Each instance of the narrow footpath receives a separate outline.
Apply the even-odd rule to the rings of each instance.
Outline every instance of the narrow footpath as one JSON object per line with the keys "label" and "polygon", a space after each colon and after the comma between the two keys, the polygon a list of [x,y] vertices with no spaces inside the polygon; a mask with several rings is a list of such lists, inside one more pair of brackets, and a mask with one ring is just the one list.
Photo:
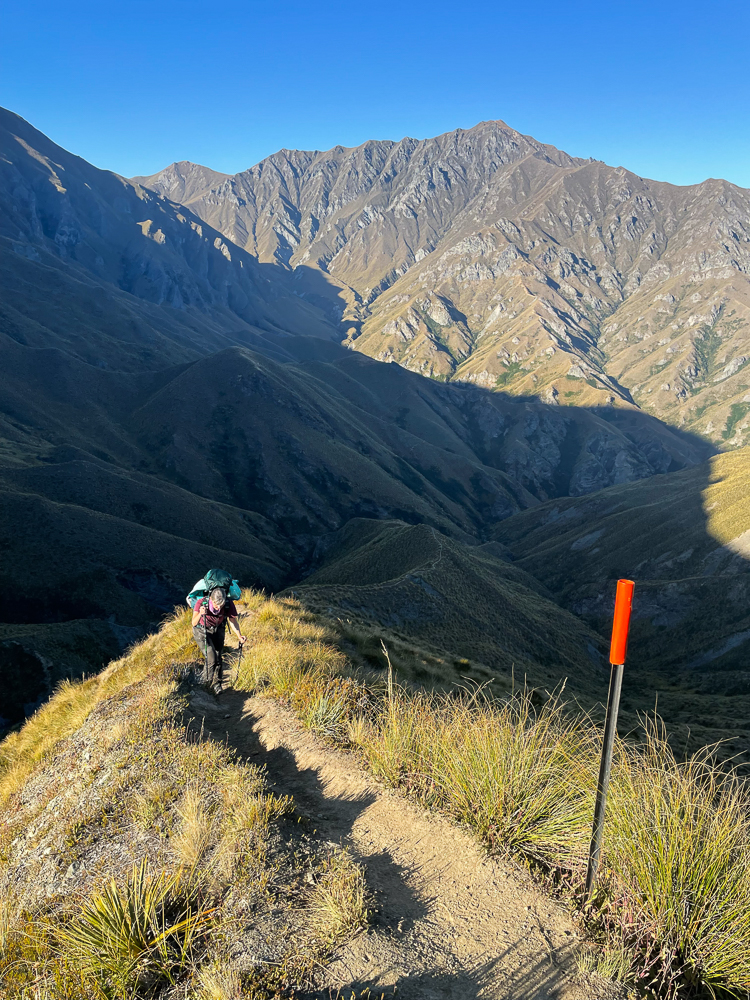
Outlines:
{"label": "narrow footpath", "polygon": [[567,912],[541,893],[521,867],[488,857],[468,834],[447,820],[428,812],[380,785],[359,766],[353,756],[327,746],[303,727],[292,713],[277,701],[227,689],[218,699],[196,690],[190,707],[214,738],[229,742],[249,761],[265,767],[274,792],[290,795],[328,841],[346,846],[366,869],[368,885],[375,896],[377,911],[372,927],[338,949],[326,971],[325,989],[313,996],[346,998],[370,988],[373,999],[396,990],[398,1000],[472,1000],[479,997],[489,1000],[616,1000],[620,991],[576,973],[577,932]]}

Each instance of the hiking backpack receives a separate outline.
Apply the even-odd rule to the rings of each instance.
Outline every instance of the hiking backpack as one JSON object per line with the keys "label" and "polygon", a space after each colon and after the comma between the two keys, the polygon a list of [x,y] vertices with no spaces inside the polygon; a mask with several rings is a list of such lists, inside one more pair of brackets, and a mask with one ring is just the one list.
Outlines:
{"label": "hiking backpack", "polygon": [[210,591],[216,587],[220,587],[225,590],[229,599],[236,600],[241,597],[241,589],[237,580],[232,578],[228,572],[220,569],[210,569],[201,580],[196,583],[186,599],[189,606],[193,609],[198,600],[207,596]]}

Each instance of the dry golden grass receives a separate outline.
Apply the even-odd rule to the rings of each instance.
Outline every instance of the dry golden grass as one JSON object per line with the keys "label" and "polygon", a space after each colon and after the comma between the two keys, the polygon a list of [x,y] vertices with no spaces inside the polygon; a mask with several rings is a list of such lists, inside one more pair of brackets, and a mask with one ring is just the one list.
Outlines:
{"label": "dry golden grass", "polygon": [[[539,708],[525,691],[501,701],[480,693],[439,694],[380,684],[368,687],[342,659],[334,630],[319,626],[294,600],[269,601],[249,627],[255,644],[237,686],[285,698],[309,727],[356,749],[370,768],[391,784],[469,825],[494,849],[511,849],[537,866],[562,889],[581,902],[602,733],[588,717],[571,714],[555,699]],[[617,740],[597,903],[586,919],[601,948],[591,961],[604,973],[635,979],[668,997],[696,990],[711,994],[724,990],[739,996],[750,991],[750,802],[745,786],[704,751],[684,761],[676,759],[662,731],[647,724],[641,744]]]}
{"label": "dry golden grass", "polygon": [[[588,718],[569,715],[562,704],[552,701],[538,708],[524,691],[501,702],[480,692],[430,693],[382,683],[367,685],[335,644],[338,635],[290,599],[274,600],[246,591],[248,647],[236,686],[285,698],[310,728],[354,750],[384,780],[468,825],[493,849],[512,849],[580,903],[602,733]],[[586,917],[594,945],[586,960],[601,972],[635,979],[664,996],[729,993],[738,997],[750,992],[750,825],[746,786],[718,766],[709,751],[677,761],[662,731],[650,724],[640,744],[617,740],[597,899]],[[269,795],[258,770],[238,764],[224,745],[207,740],[188,741],[176,721],[174,664],[188,663],[194,657],[187,613],[181,613],[97,678],[63,687],[23,729],[0,745],[0,797],[7,801],[44,760],[100,704],[137,693],[138,704],[117,744],[134,748],[152,786],[144,780],[132,802],[152,810],[177,787],[184,789],[169,846],[185,871],[204,872],[193,884],[215,893],[262,862],[264,831],[272,820],[291,809],[291,802]],[[362,874],[347,855],[334,855],[327,861],[309,898],[329,940],[354,931],[367,919],[367,898]],[[0,968],[36,968],[44,979],[50,952],[18,931],[23,919],[6,907],[0,914],[0,933],[5,951]],[[91,925],[129,898],[127,885],[83,909]],[[77,971],[66,967],[64,1000],[86,996]],[[173,784],[158,785],[158,769],[169,760]],[[207,972],[203,990],[210,990],[211,973]]]}
{"label": "dry golden grass", "polygon": [[346,851],[341,851],[329,856],[324,863],[310,894],[309,906],[316,917],[316,922],[322,937],[331,943],[349,935],[365,927],[369,920],[369,898],[363,872]]}
{"label": "dry golden grass", "polygon": [[152,698],[155,704],[174,687],[174,680],[166,674],[172,664],[189,663],[194,657],[188,622],[183,612],[177,612],[165,624],[160,632],[144,640],[97,675],[82,681],[63,681],[53,696],[24,725],[20,731],[11,734],[0,743],[0,805],[22,788],[32,771],[65,739],[77,730],[102,701],[122,694],[126,689],[148,678],[153,680]]}
{"label": "dry golden grass", "polygon": [[[48,907],[44,902],[24,911],[7,899],[0,907],[0,994],[9,998],[44,997],[53,1000],[152,996],[171,983],[186,983],[221,943],[221,932],[209,910],[219,909],[222,921],[231,920],[232,887],[242,886],[245,894],[266,893],[274,868],[264,869],[270,823],[290,810],[291,802],[269,794],[259,769],[239,763],[230,747],[189,730],[181,717],[187,703],[178,692],[177,668],[195,658],[187,613],[178,613],[166,623],[161,633],[142,642],[98,677],[82,683],[64,685],[26,726],[0,747],[0,788],[13,814],[23,818],[26,805],[20,793],[38,773],[42,789],[56,784],[55,753],[74,761],[87,740],[94,775],[105,765],[112,773],[104,794],[59,823],[61,842],[76,860],[103,838],[125,848],[132,822],[151,845],[152,867],[147,867],[140,836],[131,839],[137,865],[104,881],[99,877],[82,893]],[[239,978],[214,971],[200,984],[205,996],[237,996]],[[12,856],[2,855],[0,873]],[[65,741],[77,737],[67,750]],[[217,936],[209,949],[209,935]]]}
{"label": "dry golden grass", "polygon": [[18,919],[17,907],[10,898],[0,899],[0,955],[5,954],[16,931]]}
{"label": "dry golden grass", "polygon": [[180,824],[178,831],[171,836],[171,849],[179,864],[189,869],[195,869],[203,860],[212,842],[215,830],[215,821],[211,810],[207,805],[199,787],[194,783],[187,787],[177,808]]}
{"label": "dry golden grass", "polygon": [[215,962],[202,968],[197,976],[198,984],[193,994],[194,1000],[236,1000],[243,995],[241,977],[231,966],[220,962]]}

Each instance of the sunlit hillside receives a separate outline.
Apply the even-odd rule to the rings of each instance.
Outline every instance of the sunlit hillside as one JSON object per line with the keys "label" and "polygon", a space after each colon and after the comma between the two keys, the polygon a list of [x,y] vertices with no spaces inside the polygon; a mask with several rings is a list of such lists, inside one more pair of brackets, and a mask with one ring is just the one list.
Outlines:
{"label": "sunlit hillside", "polygon": [[[322,988],[337,948],[369,924],[367,949],[373,955],[405,925],[382,883],[372,883],[379,860],[320,839],[325,814],[310,816],[304,804],[320,784],[315,769],[293,771],[300,802],[283,793],[285,739],[291,739],[292,715],[269,746],[251,738],[263,699],[279,699],[315,737],[315,746],[338,748],[338,760],[352,759],[395,790],[433,810],[433,825],[444,815],[460,822],[494,853],[510,852],[576,910],[580,905],[601,735],[587,719],[553,701],[538,708],[522,690],[510,698],[457,689],[439,696],[403,682],[386,667],[356,668],[341,650],[351,640],[336,621],[313,617],[292,599],[274,600],[246,590],[240,608],[250,647],[232,669],[235,690],[216,700],[194,685],[195,651],[184,610],[95,678],[63,686],[23,728],[0,743],[0,888],[0,969],[5,997],[17,1000],[40,988],[53,1000],[118,997],[228,999],[240,995],[268,997],[292,990]],[[638,741],[617,741],[600,883],[591,908],[578,916],[577,983],[568,979],[563,996],[610,995],[605,976],[643,984],[662,997],[709,996],[725,988],[740,994],[750,986],[747,792],[703,755],[678,763],[658,728],[650,727]],[[352,808],[347,794],[326,799],[328,811]],[[375,906],[385,907],[394,926],[379,926]],[[548,923],[555,903],[545,903]],[[422,960],[410,950],[413,969]]]}

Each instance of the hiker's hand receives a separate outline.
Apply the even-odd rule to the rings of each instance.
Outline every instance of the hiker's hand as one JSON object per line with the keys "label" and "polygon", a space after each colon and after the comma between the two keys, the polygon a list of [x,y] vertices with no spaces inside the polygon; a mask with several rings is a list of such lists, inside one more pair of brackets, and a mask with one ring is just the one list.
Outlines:
{"label": "hiker's hand", "polygon": [[246,637],[242,635],[238,637],[238,642],[241,648],[243,646],[246,641]]}

